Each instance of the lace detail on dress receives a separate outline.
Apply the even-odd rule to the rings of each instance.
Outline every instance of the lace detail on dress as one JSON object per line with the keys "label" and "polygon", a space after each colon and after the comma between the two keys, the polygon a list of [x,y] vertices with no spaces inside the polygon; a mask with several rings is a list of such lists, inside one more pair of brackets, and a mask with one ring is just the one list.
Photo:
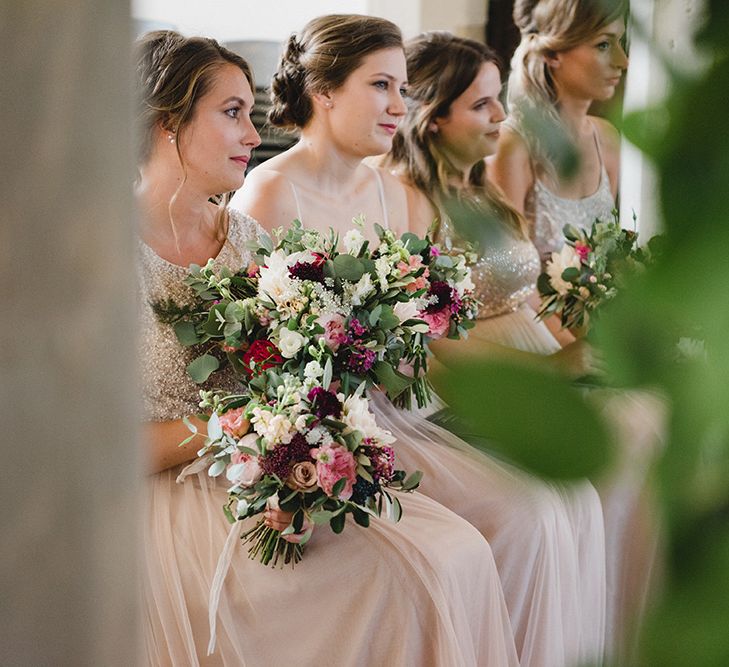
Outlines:
{"label": "lace detail on dress", "polygon": [[[478,249],[478,257],[475,263],[471,265],[472,279],[475,286],[475,296],[482,304],[479,310],[478,319],[485,319],[517,310],[529,297],[534,290],[540,271],[540,260],[538,252],[531,241],[518,237],[514,231],[504,226],[493,235],[488,247]],[[455,246],[460,242],[449,221],[444,220],[439,233],[439,238]]]}
{"label": "lace detail on dress", "polygon": [[[181,282],[188,273],[188,268],[171,263],[161,258],[139,238],[138,243],[138,301],[141,321],[140,352],[142,379],[143,416],[145,420],[158,421],[174,420],[198,412],[199,389],[234,389],[236,385],[232,372],[225,370],[214,374],[204,385],[196,385],[187,374],[186,367],[202,350],[198,347],[182,347],[178,341],[172,326],[158,321],[150,304],[170,299],[181,305],[193,303],[195,293]],[[226,266],[235,271],[251,262],[251,253],[246,248],[246,242],[256,238],[263,230],[255,220],[239,212],[229,209],[228,237],[215,260],[216,267]]]}

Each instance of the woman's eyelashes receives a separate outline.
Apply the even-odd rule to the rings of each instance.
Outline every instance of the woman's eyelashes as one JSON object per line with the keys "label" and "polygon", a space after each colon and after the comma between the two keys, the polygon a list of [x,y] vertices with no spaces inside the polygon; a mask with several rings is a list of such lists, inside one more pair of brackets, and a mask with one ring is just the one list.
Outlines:
{"label": "woman's eyelashes", "polygon": [[232,107],[225,110],[225,114],[234,119],[238,119],[240,115],[241,110],[241,106],[234,106],[236,107]]}

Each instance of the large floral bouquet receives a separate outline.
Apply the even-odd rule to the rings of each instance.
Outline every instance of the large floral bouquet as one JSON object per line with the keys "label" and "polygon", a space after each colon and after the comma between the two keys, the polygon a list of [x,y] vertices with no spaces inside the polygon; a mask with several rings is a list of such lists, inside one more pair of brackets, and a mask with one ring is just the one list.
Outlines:
{"label": "large floral bouquet", "polygon": [[588,231],[567,224],[563,229],[566,241],[561,251],[552,253],[543,273],[539,277],[537,285],[542,300],[538,316],[541,320],[553,314],[558,316],[563,327],[578,332],[587,330],[592,316],[602,303],[613,298],[625,283],[627,276],[644,269],[650,262],[657,242],[657,237],[651,240],[645,249],[637,245],[638,234],[634,231],[622,228],[616,216],[612,221],[595,221]]}
{"label": "large floral bouquet", "polygon": [[182,345],[206,345],[204,352],[187,367],[192,378],[200,383],[226,362],[244,379],[255,371],[277,366],[302,378],[305,369],[328,369],[347,395],[362,383],[382,386],[393,403],[410,408],[413,395],[421,408],[431,400],[427,376],[427,339],[447,335],[458,339],[472,324],[477,305],[472,296],[473,285],[463,257],[450,257],[429,241],[408,233],[398,240],[393,233],[376,225],[380,244],[372,251],[357,225],[344,236],[341,245],[333,231],[326,235],[302,227],[297,220],[284,234],[279,232],[276,243],[264,234],[253,249],[256,261],[237,274],[225,268],[216,273],[211,262],[205,268],[193,265],[186,282],[200,296],[196,306],[182,309],[170,304],[155,304],[159,316],[173,324]]}
{"label": "large floral bouquet", "polygon": [[[229,500],[224,510],[231,523],[260,514],[270,505],[294,514],[291,525],[281,533],[260,521],[242,536],[250,544],[249,555],[265,564],[297,563],[315,525],[328,523],[335,534],[343,531],[346,513],[351,513],[359,525],[368,526],[370,517],[383,515],[394,522],[400,519],[401,507],[397,498],[389,493],[387,489],[414,490],[422,475],[418,472],[407,478],[403,471],[394,469],[394,452],[389,445],[394,439],[389,432],[378,427],[362,392],[364,385],[349,396],[331,391],[329,384],[331,378],[308,372],[303,380],[294,374],[269,369],[259,373],[249,384],[249,395],[219,397],[211,392],[203,392],[202,407],[211,411],[205,443],[198,453],[199,459],[190,466],[193,472],[207,468],[210,476],[225,475],[232,485],[229,489]],[[298,533],[295,543],[285,538]],[[191,431],[196,434],[196,427],[188,422]]]}

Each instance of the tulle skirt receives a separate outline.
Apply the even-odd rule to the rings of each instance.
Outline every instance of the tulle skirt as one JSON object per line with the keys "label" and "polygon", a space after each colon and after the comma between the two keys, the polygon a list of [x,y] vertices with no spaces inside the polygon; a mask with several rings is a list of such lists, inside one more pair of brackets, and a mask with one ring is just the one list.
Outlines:
{"label": "tulle skirt", "polygon": [[[604,525],[600,500],[593,486],[587,481],[569,485],[553,484],[536,478],[496,458],[482,453],[448,431],[426,420],[423,414],[397,410],[380,395],[373,398],[377,420],[397,437],[396,453],[405,469],[421,469],[425,473],[420,490],[466,519],[486,537],[494,553],[508,607],[521,665],[525,667],[570,667],[581,664],[599,664],[604,652],[606,589]],[[527,308],[503,316],[481,321],[474,333],[494,342],[544,354],[560,348],[544,325],[535,322]]]}
{"label": "tulle skirt", "polygon": [[144,553],[145,653],[149,665],[217,665],[262,667],[288,665],[372,666],[377,665],[409,666],[413,665],[514,667],[518,663],[507,612],[491,549],[481,535],[467,522],[420,493],[399,494],[404,514],[399,524],[374,519],[367,530],[348,520],[343,534],[335,536],[327,526],[317,528],[300,563],[294,568],[274,569],[248,559],[244,545],[236,545],[223,588],[218,611],[216,651],[208,657],[208,600],[216,565],[230,529],[221,509],[226,499],[225,484],[199,473],[176,485],[176,468],[150,477],[147,492]]}

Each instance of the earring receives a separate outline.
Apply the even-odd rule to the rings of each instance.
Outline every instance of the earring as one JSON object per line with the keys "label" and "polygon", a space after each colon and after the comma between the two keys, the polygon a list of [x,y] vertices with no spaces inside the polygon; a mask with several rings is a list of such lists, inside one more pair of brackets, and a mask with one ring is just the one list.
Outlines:
{"label": "earring", "polygon": [[172,144],[176,143],[175,142],[175,137],[174,133],[170,133],[168,136],[168,141]]}
{"label": "earring", "polygon": [[331,101],[327,101],[325,104],[325,107],[328,108],[332,108],[332,103]]}

